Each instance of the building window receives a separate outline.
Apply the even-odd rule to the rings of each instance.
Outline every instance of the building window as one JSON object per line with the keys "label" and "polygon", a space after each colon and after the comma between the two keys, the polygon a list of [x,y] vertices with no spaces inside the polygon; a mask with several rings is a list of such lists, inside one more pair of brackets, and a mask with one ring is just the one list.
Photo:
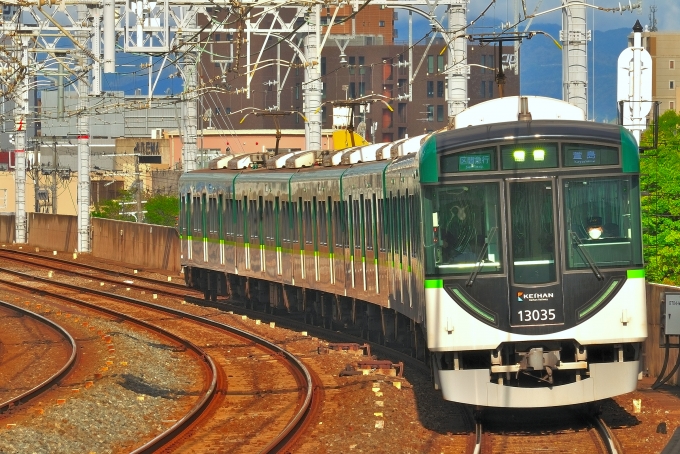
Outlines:
{"label": "building window", "polygon": [[432,122],[434,119],[434,106],[432,105],[427,105],[427,120],[428,122]]}
{"label": "building window", "polygon": [[434,56],[432,55],[428,55],[427,58],[427,73],[429,74],[433,74],[434,72]]}
{"label": "building window", "polygon": [[669,83],[669,89],[673,90],[674,88],[675,90],[674,80],[670,80]]}
{"label": "building window", "polygon": [[439,73],[443,73],[445,71],[444,56],[445,55],[439,55],[437,58],[437,68]]}
{"label": "building window", "polygon": [[402,123],[406,123],[407,121],[407,104],[405,103],[399,103],[397,113],[398,111],[398,121]]}
{"label": "building window", "polygon": [[225,107],[225,113],[226,115],[230,115],[231,113],[231,108],[229,107]]}
{"label": "building window", "polygon": [[675,110],[675,105],[674,101],[670,101],[670,110]]}
{"label": "building window", "polygon": [[295,86],[295,99],[298,100],[299,98],[300,90],[300,86],[301,85],[297,84]]}
{"label": "building window", "polygon": [[427,97],[430,98],[434,97],[434,81],[427,81]]}
{"label": "building window", "polygon": [[326,57],[321,57],[321,63],[320,68],[321,74],[323,77],[326,73]]}
{"label": "building window", "polygon": [[442,105],[437,105],[437,121],[439,122],[443,122],[444,120],[444,106]]}
{"label": "building window", "polygon": [[669,69],[674,69],[675,67],[674,62],[675,64],[674,60],[670,60],[669,63]]}
{"label": "building window", "polygon": [[437,81],[437,97],[444,97],[444,81]]}
{"label": "building window", "polygon": [[354,75],[355,74],[355,70],[356,60],[354,56],[350,56],[348,59],[348,63],[349,73],[350,75]]}
{"label": "building window", "polygon": [[406,136],[407,128],[405,127],[399,127],[398,130],[398,135],[397,139],[404,139]]}
{"label": "building window", "polygon": [[493,89],[494,81],[488,81],[488,96],[489,98],[493,98]]}
{"label": "building window", "polygon": [[356,98],[356,84],[355,82],[351,82],[349,83],[348,94],[348,99],[352,99]]}
{"label": "building window", "polygon": [[358,58],[359,70],[359,74],[366,74],[366,69],[364,65],[365,65],[365,60],[363,56],[359,56]]}
{"label": "building window", "polygon": [[365,82],[359,82],[359,95],[360,97],[365,95],[366,93],[366,89]]}
{"label": "building window", "polygon": [[385,27],[385,21],[379,21],[379,27]]}

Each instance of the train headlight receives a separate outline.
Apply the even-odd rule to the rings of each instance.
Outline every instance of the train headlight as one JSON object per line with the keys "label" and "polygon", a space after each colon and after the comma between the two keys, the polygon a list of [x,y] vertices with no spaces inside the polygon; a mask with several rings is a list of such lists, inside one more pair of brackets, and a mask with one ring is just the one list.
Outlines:
{"label": "train headlight", "polygon": [[525,156],[526,154],[524,150],[515,150],[513,153],[513,157],[516,162],[524,162],[525,160]]}
{"label": "train headlight", "polygon": [[537,149],[533,151],[533,157],[534,161],[544,161],[545,157],[545,150],[541,149]]}

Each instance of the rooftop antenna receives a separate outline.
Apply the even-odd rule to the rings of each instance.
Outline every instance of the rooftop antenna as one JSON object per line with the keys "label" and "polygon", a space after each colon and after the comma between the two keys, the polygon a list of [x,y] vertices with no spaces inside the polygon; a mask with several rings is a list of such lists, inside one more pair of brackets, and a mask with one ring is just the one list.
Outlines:
{"label": "rooftop antenna", "polygon": [[658,30],[657,24],[657,20],[655,16],[656,10],[657,12],[657,7],[656,5],[652,5],[651,7],[650,5],[650,13],[649,17],[650,23],[650,31],[653,32],[657,32]]}

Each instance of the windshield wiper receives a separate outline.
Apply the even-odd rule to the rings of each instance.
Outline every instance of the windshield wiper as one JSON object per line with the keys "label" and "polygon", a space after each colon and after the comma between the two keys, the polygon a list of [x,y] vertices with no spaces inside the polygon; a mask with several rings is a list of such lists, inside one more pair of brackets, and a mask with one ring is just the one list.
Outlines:
{"label": "windshield wiper", "polygon": [[486,241],[483,246],[481,251],[477,258],[476,265],[475,269],[473,270],[466,283],[466,287],[471,287],[473,284],[484,263],[483,258],[488,250],[489,244],[492,240],[498,229],[496,226],[491,229]]}
{"label": "windshield wiper", "polygon": [[585,249],[583,244],[581,240],[576,233],[572,231],[571,235],[575,245],[578,246],[577,249],[582,257],[588,264],[598,280],[604,280],[604,277],[586,249]]}

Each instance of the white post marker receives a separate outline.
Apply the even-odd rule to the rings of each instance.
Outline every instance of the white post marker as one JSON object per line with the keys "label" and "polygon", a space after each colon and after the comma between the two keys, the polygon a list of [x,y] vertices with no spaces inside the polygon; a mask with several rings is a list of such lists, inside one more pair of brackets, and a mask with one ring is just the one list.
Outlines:
{"label": "white post marker", "polygon": [[646,127],[645,118],[652,106],[652,58],[648,51],[642,47],[641,36],[643,29],[639,21],[633,27],[634,35],[633,46],[626,49],[621,53],[618,59],[617,86],[617,101],[623,101],[622,111],[623,126],[632,132],[639,146],[641,133]]}

